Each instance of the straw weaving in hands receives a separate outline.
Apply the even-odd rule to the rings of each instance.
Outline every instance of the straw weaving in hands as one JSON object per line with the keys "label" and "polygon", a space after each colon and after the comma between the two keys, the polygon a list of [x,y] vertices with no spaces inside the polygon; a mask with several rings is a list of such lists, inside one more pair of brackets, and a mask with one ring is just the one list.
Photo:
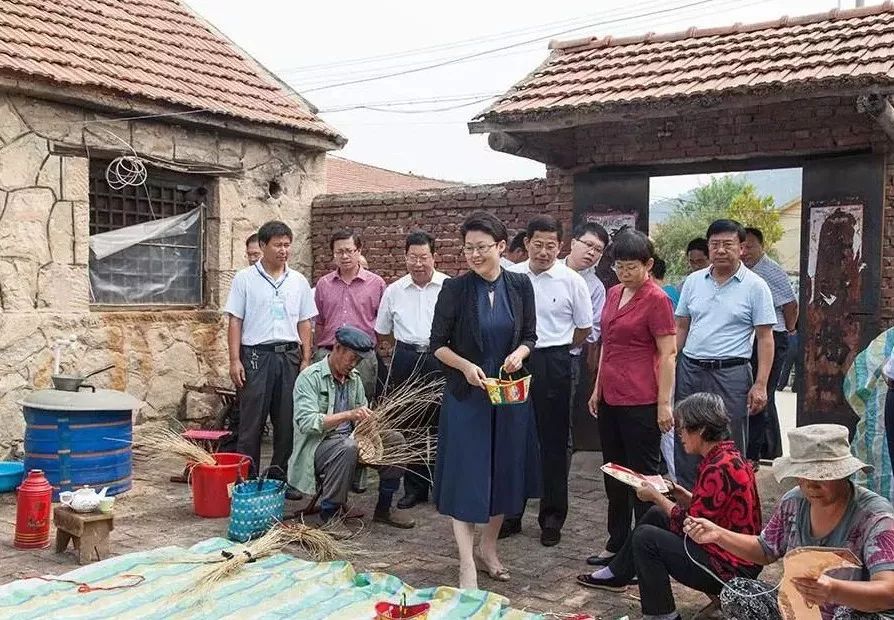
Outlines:
{"label": "straw weaving in hands", "polygon": [[445,380],[414,375],[400,386],[384,395],[373,409],[371,417],[356,424],[352,434],[358,446],[360,462],[367,465],[400,466],[416,462],[428,462],[436,449],[436,440],[429,432],[429,417],[433,408],[440,405]]}
{"label": "straw weaving in hands", "polygon": [[792,550],[783,557],[783,575],[778,594],[778,603],[781,616],[785,620],[821,620],[821,612],[818,606],[808,606],[804,599],[794,586],[792,578],[811,578],[815,579],[830,570],[842,568],[860,568],[861,562],[850,550],[842,548],[804,547]]}

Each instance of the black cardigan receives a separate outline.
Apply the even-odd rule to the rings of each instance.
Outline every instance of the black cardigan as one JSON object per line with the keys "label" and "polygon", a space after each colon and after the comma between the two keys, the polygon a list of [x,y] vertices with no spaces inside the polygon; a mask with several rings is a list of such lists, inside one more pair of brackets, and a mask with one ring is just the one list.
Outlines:
{"label": "black cardigan", "polygon": [[[442,347],[448,347],[456,354],[477,365],[481,366],[483,356],[479,325],[477,301],[474,279],[479,276],[470,271],[462,275],[444,281],[435,307],[430,340],[430,350],[433,352]],[[537,340],[534,292],[529,277],[525,274],[503,270],[503,276],[515,321],[511,351],[524,344],[532,351]],[[467,396],[471,387],[461,372],[442,363],[446,378],[447,387],[456,398],[463,399]]]}

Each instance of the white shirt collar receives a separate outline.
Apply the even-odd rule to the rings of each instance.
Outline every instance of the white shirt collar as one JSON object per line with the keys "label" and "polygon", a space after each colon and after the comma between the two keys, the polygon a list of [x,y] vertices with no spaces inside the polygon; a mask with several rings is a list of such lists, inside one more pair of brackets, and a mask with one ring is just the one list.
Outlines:
{"label": "white shirt collar", "polygon": [[552,278],[557,277],[562,269],[570,269],[564,263],[564,261],[557,259],[549,269],[539,274],[537,274],[531,269],[530,260],[524,261],[524,269],[533,276],[538,277],[544,275],[548,275]]}
{"label": "white shirt collar", "polygon": [[284,279],[289,273],[290,269],[287,264],[283,273],[279,280],[275,281],[271,275],[267,273],[263,266],[262,262],[259,259],[253,266],[260,272],[262,276],[269,280],[275,283],[280,281]]}
{"label": "white shirt collar", "polygon": [[408,273],[403,277],[407,279],[404,283],[404,288],[408,288],[415,285],[418,288],[425,288],[433,284],[440,287],[449,276],[439,271],[435,270],[431,279],[424,287],[420,287],[413,281],[412,276]]}

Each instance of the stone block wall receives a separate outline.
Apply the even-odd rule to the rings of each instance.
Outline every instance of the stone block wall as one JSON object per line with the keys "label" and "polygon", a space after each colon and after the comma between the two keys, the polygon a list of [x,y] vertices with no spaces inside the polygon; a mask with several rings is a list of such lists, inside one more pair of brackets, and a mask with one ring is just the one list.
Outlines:
{"label": "stone block wall", "polygon": [[[282,219],[291,225],[295,233],[293,266],[309,276],[312,258],[309,240],[311,200],[324,188],[324,155],[293,146],[151,121],[112,122],[110,118],[75,106],[49,102],[17,94],[0,92],[0,453],[22,437],[23,421],[17,401],[31,389],[49,388],[53,362],[52,345],[59,338],[77,336],[77,351],[66,356],[67,370],[87,371],[114,362],[115,369],[90,380],[98,386],[124,390],[145,401],[139,420],[179,415],[184,397],[183,383],[213,382],[228,385],[225,322],[220,313],[234,272],[244,266],[244,239],[267,219]],[[90,304],[88,269],[89,206],[88,183],[90,149],[125,153],[124,141],[141,154],[181,162],[222,165],[243,171],[235,176],[218,178],[206,212],[205,253],[207,306],[191,310],[155,308],[151,310],[105,311]],[[267,193],[270,180],[278,181],[283,193],[274,199]],[[83,156],[60,154],[77,152],[80,147]]]}
{"label": "stone block wall", "polygon": [[524,228],[528,220],[536,214],[551,213],[570,226],[572,205],[571,184],[563,182],[561,171],[553,171],[546,178],[487,185],[472,185],[413,192],[365,193],[318,196],[313,202],[312,223],[312,239],[314,258],[314,280],[332,270],[332,257],[328,245],[331,234],[341,228],[350,228],[359,233],[363,242],[363,253],[372,269],[390,282],[405,274],[404,243],[407,234],[416,229],[423,229],[436,238],[438,251],[437,269],[454,276],[467,268],[460,249],[459,228],[463,219],[475,210],[484,209],[493,213],[505,223],[511,234]]}

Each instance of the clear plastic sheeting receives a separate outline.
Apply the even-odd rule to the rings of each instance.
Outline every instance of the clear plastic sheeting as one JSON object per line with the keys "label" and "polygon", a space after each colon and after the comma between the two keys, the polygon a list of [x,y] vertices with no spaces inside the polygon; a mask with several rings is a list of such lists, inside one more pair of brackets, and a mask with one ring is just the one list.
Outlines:
{"label": "clear plastic sheeting", "polygon": [[90,279],[93,303],[115,305],[197,305],[202,303],[202,208],[198,207],[184,214],[134,225],[90,236]]}

